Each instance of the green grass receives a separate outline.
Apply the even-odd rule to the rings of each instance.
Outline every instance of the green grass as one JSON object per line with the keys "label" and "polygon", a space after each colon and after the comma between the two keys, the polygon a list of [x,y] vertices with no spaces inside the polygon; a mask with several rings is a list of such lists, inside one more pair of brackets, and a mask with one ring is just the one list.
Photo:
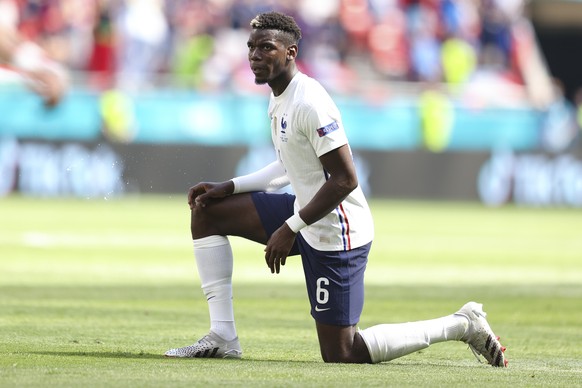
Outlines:
{"label": "green grass", "polygon": [[56,387],[267,386],[271,387],[292,386],[579,386],[582,381],[582,212],[573,209],[485,208],[477,204],[382,201],[371,202],[375,217],[376,237],[367,272],[366,301],[360,326],[433,318],[453,312],[471,298],[484,303],[491,325],[508,348],[509,368],[504,370],[477,363],[464,343],[444,343],[391,362],[374,365],[338,365],[322,363],[304,288],[300,260],[292,258],[279,276],[270,274],[262,257],[262,246],[232,238],[235,255],[235,313],[245,357],[241,360],[174,360],[161,357],[167,348],[189,344],[207,331],[209,325],[206,304],[200,292],[189,234],[189,215],[184,196],[146,197],[107,200],[72,200],[11,197],[0,200],[0,387]]}

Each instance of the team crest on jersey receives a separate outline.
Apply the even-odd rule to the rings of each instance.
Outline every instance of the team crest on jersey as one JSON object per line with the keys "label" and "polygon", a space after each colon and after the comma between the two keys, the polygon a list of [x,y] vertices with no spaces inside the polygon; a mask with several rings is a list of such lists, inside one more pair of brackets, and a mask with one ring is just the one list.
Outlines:
{"label": "team crest on jersey", "polygon": [[319,128],[316,130],[320,138],[327,135],[332,132],[333,132],[338,129],[339,129],[339,124],[335,121],[323,127]]}
{"label": "team crest on jersey", "polygon": [[288,125],[286,117],[287,117],[287,114],[283,114],[282,118],[281,116],[280,127],[280,131],[279,133],[281,141],[286,143],[288,140],[287,131],[287,127]]}

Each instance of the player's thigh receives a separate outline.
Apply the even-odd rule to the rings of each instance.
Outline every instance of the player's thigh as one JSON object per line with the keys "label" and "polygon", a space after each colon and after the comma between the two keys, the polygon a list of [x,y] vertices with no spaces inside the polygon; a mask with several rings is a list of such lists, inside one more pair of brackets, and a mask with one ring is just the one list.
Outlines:
{"label": "player's thigh", "polygon": [[191,213],[191,230],[193,239],[205,237],[212,235],[226,235],[239,236],[254,241],[265,244],[267,240],[267,235],[263,227],[258,213],[250,193],[244,193],[226,197],[222,199],[211,200],[205,207],[196,206]]}
{"label": "player's thigh", "polygon": [[359,322],[364,302],[364,276],[371,243],[348,251],[326,252],[312,249],[303,239],[298,237],[305,276],[307,291],[311,307],[311,314],[316,321],[320,323],[338,326],[352,326]]}
{"label": "player's thigh", "polygon": [[322,357],[327,362],[365,363],[370,361],[369,353],[362,338],[356,331],[356,325],[359,321],[364,301],[364,274],[371,245],[371,243],[349,251],[329,252],[317,251],[301,243],[301,251],[312,315],[315,320]]}

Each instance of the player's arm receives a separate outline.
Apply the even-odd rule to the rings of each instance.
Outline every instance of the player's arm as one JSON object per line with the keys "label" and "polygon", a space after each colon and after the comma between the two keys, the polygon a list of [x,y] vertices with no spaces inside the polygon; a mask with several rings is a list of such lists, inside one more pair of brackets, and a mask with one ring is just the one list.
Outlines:
{"label": "player's arm", "polygon": [[324,169],[329,173],[330,177],[307,205],[298,212],[298,214],[305,224],[309,225],[319,220],[334,210],[358,185],[358,181],[356,172],[349,146],[346,144],[321,156],[320,160]]}
{"label": "player's arm", "polygon": [[47,105],[52,106],[58,103],[62,98],[67,88],[68,83],[66,73],[63,67],[54,61],[48,58],[45,52],[38,45],[22,38],[16,29],[9,25],[4,23],[0,23],[0,62],[7,64],[22,75],[27,84],[31,89],[42,97]]}
{"label": "player's arm", "polygon": [[303,227],[319,220],[335,209],[358,185],[357,175],[349,147],[346,144],[321,156],[320,160],[325,170],[329,173],[330,177],[315,195],[309,203],[274,232],[269,240],[265,249],[265,259],[272,273],[279,273],[281,265],[285,265],[287,255],[291,249],[297,232]]}
{"label": "player's arm", "polygon": [[204,207],[210,198],[222,198],[234,194],[256,191],[271,191],[276,190],[285,186],[289,183],[285,170],[279,161],[275,161],[259,170],[250,174],[234,178],[228,181],[218,183],[212,182],[202,182],[190,188],[188,196],[188,202],[191,208],[197,205]]}
{"label": "player's arm", "polygon": [[260,191],[275,191],[289,184],[290,183],[287,175],[282,163],[276,160],[263,168],[253,173],[231,179],[234,184],[234,194],[247,192]]}

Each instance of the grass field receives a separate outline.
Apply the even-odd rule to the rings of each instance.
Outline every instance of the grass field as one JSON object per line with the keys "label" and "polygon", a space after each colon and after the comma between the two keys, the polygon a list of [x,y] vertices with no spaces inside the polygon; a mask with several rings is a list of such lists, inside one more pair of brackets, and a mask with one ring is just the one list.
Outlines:
{"label": "grass field", "polygon": [[374,365],[334,365],[321,362],[313,322],[309,314],[299,259],[290,259],[280,275],[271,275],[263,261],[261,246],[238,239],[231,239],[235,253],[235,313],[244,353],[243,360],[178,360],[161,357],[168,348],[187,345],[207,332],[209,325],[206,304],[199,287],[189,234],[189,215],[184,196],[150,196],[109,200],[67,200],[12,197],[0,199],[0,387],[78,387],[245,386],[262,387],[306,386],[321,387],[394,386],[582,386],[582,211],[570,209],[485,208],[477,204],[386,201],[371,201],[376,223],[376,237],[367,272],[366,302],[360,326],[433,318],[452,313],[468,300],[482,301],[492,326],[508,349],[509,369],[497,369],[477,362],[464,343],[443,343],[395,361]]}

